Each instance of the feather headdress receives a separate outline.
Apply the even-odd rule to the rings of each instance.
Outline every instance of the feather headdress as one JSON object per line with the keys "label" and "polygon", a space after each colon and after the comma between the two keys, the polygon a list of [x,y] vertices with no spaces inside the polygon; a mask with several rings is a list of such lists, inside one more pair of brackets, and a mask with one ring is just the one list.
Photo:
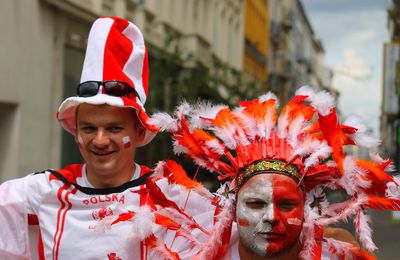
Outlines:
{"label": "feather headdress", "polygon": [[[343,125],[339,121],[334,106],[334,98],[325,91],[316,93],[308,86],[299,89],[293,99],[278,113],[278,102],[276,96],[269,93],[254,100],[241,102],[239,107],[231,109],[225,106],[199,103],[191,106],[184,102],[185,109],[178,109],[173,117],[167,114],[156,114],[150,119],[151,123],[173,134],[174,153],[187,155],[198,165],[212,172],[216,172],[220,180],[229,179],[233,191],[237,190],[247,179],[256,174],[270,172],[284,174],[296,180],[308,194],[306,203],[302,238],[303,250],[301,256],[308,258],[312,248],[321,237],[314,234],[324,226],[346,220],[350,217],[354,217],[357,234],[362,247],[372,252],[376,247],[372,241],[368,218],[365,214],[366,208],[377,209],[400,210],[400,198],[387,197],[389,184],[391,192],[394,186],[398,186],[394,179],[384,171],[390,164],[391,160],[370,160],[353,158],[344,151],[345,145],[362,146],[367,149],[378,146],[378,141],[365,135],[365,128],[356,118],[350,118]],[[322,191],[324,187],[342,190],[350,196],[349,200],[334,204],[329,204]],[[350,254],[357,251],[343,243],[335,243],[329,239],[329,244],[333,252],[340,247],[341,255]],[[221,228],[209,235],[222,237],[225,229]],[[218,248],[212,248],[208,245],[202,249],[211,252],[218,252]],[[225,199],[224,207],[230,208],[233,202],[226,203],[232,199]],[[227,214],[222,214],[224,219],[215,223],[227,222]],[[198,254],[216,257],[216,253],[203,253]],[[209,241],[219,240],[212,237]],[[315,205],[319,205],[316,212]],[[221,245],[216,243],[216,247]]]}

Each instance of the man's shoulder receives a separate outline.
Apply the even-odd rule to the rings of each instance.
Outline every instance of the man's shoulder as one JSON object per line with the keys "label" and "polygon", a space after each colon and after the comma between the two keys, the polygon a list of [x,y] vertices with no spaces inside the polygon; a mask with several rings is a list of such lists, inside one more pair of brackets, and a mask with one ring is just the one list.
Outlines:
{"label": "man's shoulder", "polygon": [[62,176],[63,180],[65,178],[68,182],[72,183],[76,183],[77,179],[78,178],[82,177],[82,172],[83,164],[71,164],[63,168],[54,170],[55,169],[50,169],[40,172],[34,174],[39,174],[48,172],[50,174],[49,176],[49,180],[60,180],[60,176]]}

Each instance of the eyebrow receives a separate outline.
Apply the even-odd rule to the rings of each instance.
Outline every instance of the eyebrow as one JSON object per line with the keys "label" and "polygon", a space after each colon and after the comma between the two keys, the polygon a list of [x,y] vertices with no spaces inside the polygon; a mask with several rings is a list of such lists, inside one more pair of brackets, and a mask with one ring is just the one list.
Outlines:
{"label": "eyebrow", "polygon": [[[108,126],[114,126],[118,125],[119,126],[124,124],[124,121],[113,121],[115,122],[110,122],[105,125]],[[78,124],[85,125],[95,125],[95,123],[87,121],[78,121]]]}
{"label": "eyebrow", "polygon": [[[260,195],[262,194],[254,193],[253,192],[249,194],[243,194],[242,197],[244,199],[259,199],[263,200],[267,197]],[[273,196],[268,196],[268,198],[270,198]]]}

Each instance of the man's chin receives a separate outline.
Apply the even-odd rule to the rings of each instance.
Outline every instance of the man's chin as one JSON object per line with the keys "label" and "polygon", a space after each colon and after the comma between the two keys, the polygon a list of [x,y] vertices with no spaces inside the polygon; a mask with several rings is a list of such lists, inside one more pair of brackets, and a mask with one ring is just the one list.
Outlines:
{"label": "man's chin", "polygon": [[93,168],[93,174],[95,174],[97,176],[110,176],[115,175],[115,171],[116,167],[110,163],[103,163],[99,164],[93,165],[92,170]]}
{"label": "man's chin", "polygon": [[289,244],[287,240],[282,240],[278,241],[269,241],[268,246],[268,248],[266,252],[266,256],[271,257],[278,257],[286,254],[293,250],[299,245],[298,240],[296,240],[290,243]]}

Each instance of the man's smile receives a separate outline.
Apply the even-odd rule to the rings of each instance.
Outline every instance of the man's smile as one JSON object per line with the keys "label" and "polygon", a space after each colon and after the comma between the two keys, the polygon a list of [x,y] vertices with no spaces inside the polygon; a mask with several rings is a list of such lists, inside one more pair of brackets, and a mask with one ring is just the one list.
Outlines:
{"label": "man's smile", "polygon": [[116,152],[114,150],[108,151],[107,151],[91,150],[92,154],[94,154],[96,156],[105,157],[110,155]]}

